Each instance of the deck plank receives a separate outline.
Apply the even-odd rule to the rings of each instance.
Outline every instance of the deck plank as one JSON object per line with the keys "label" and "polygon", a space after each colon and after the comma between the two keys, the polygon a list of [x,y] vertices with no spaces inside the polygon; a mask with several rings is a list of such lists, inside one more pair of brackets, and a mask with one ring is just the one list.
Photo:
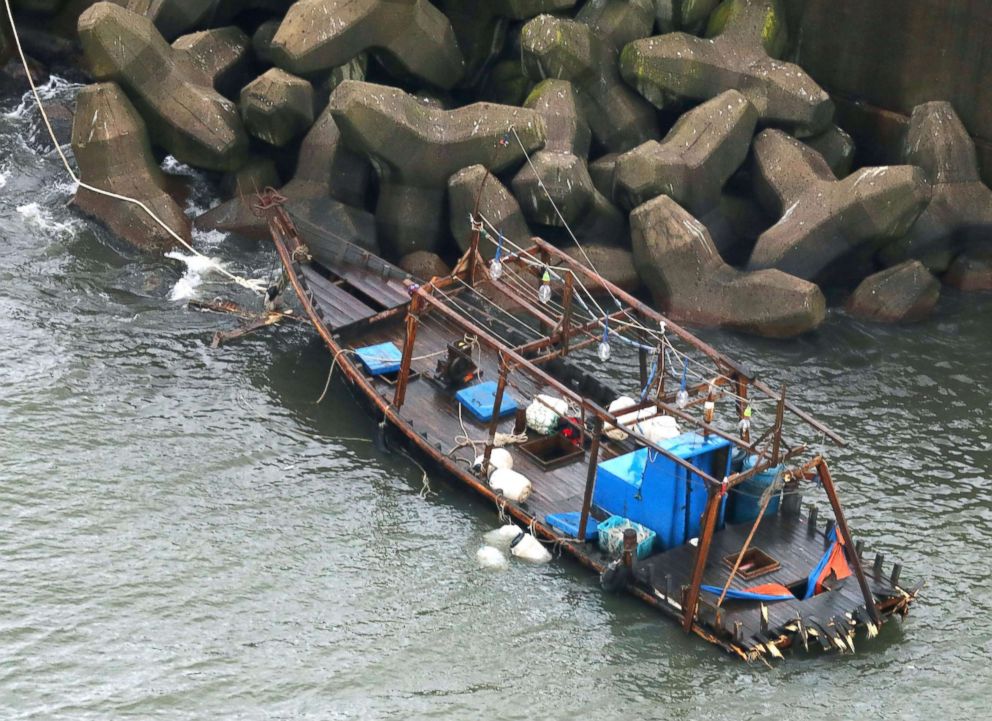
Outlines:
{"label": "deck plank", "polygon": [[375,310],[336,285],[310,266],[303,266],[303,275],[308,286],[325,315],[325,321],[335,331],[360,321],[371,317],[376,314]]}

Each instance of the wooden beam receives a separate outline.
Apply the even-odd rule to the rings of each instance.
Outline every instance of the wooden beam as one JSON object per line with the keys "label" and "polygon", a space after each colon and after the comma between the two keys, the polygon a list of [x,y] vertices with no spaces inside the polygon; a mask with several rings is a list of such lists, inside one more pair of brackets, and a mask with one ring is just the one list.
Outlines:
{"label": "wooden beam", "polygon": [[476,336],[480,343],[496,351],[502,351],[507,358],[535,378],[557,391],[566,398],[571,399],[577,406],[588,410],[606,422],[615,426],[640,443],[654,450],[700,478],[714,488],[722,487],[722,483],[709,474],[682,458],[655,443],[633,429],[622,424],[616,416],[572,390],[552,376],[521,356],[514,350],[505,346],[483,329],[475,324],[467,321],[458,313],[436,298],[431,293],[432,286],[429,284],[416,288],[415,294],[439,313],[447,317],[457,326]]}
{"label": "wooden beam", "polygon": [[821,457],[817,466],[822,484],[831,504],[836,522],[836,526],[840,531],[844,543],[845,553],[849,563],[852,566],[866,604],[866,609],[876,626],[881,626],[882,621],[875,603],[874,597],[867,580],[844,514],[830,473],[825,460]]}
{"label": "wooden beam", "polygon": [[784,420],[784,415],[786,399],[786,389],[784,384],[781,393],[776,409],[776,414],[772,444],[772,448],[771,461],[774,465],[778,465],[782,438],[782,428]]}
{"label": "wooden beam", "polygon": [[562,355],[567,355],[569,350],[570,330],[573,307],[574,279],[574,274],[567,273],[565,279],[563,297],[563,312],[560,327],[560,334],[562,350]]}
{"label": "wooden beam", "polygon": [[590,449],[586,483],[580,517],[578,535],[579,541],[584,541],[591,505],[591,501],[596,479],[601,437],[603,430],[603,421],[597,417],[593,422],[592,440]]}
{"label": "wooden beam", "polygon": [[500,410],[508,379],[510,369],[502,354],[499,354],[499,374],[494,399],[493,413],[489,425],[487,442],[484,449],[482,469],[484,475],[488,475],[490,458],[494,447],[495,437],[501,419]]}
{"label": "wooden beam", "polygon": [[731,372],[737,372],[750,379],[751,375],[748,370],[704,342],[649,306],[596,273],[564,252],[540,238],[533,236],[534,247],[543,252],[553,255],[572,270],[588,278],[596,284],[607,289],[612,295],[653,320],[666,323],[666,328],[709,357],[720,366]]}
{"label": "wooden beam", "polygon": [[403,405],[411,367],[413,353],[419,320],[418,316],[421,304],[415,295],[409,307],[406,319],[405,337],[402,355],[401,365],[394,394],[393,405],[398,409]]}
{"label": "wooden beam", "polygon": [[694,565],[686,600],[683,609],[683,628],[686,633],[691,631],[699,596],[702,579],[708,557],[716,520],[723,495],[721,490],[711,488],[706,508],[704,512],[702,528],[698,541]]}

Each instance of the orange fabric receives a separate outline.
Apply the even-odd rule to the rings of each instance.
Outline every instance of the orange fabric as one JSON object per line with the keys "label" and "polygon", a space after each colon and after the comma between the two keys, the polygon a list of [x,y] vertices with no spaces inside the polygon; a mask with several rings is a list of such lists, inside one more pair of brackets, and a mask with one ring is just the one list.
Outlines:
{"label": "orange fabric", "polygon": [[827,563],[817,580],[816,589],[816,593],[822,592],[822,582],[828,578],[832,572],[839,581],[853,575],[845,556],[843,542],[839,539],[833,545],[831,553]]}
{"label": "orange fabric", "polygon": [[755,586],[744,589],[745,592],[763,595],[769,595],[773,596],[778,595],[786,595],[793,596],[792,592],[785,586],[777,583],[768,583],[761,585]]}

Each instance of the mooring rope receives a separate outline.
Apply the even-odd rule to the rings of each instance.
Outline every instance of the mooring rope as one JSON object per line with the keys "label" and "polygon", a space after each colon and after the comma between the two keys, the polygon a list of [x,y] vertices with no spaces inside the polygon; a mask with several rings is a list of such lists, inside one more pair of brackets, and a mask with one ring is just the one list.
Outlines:
{"label": "mooring rope", "polygon": [[[45,110],[22,47],[12,10],[10,0],[3,0],[11,28],[13,38],[37,107],[50,137],[66,171],[78,186],[91,192],[114,199],[134,204],[140,208],[176,241],[195,256],[211,260],[195,249],[160,218],[141,200],[96,187],[82,181],[70,164],[60,144]],[[266,285],[264,281],[247,279],[232,273],[218,264],[212,262],[211,267],[233,282],[260,295],[265,292]]]}

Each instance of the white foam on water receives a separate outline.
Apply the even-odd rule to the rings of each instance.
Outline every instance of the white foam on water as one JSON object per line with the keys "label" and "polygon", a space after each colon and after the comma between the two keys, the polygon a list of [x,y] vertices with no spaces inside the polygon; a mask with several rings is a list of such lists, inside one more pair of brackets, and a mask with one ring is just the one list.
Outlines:
{"label": "white foam on water", "polygon": [[9,172],[5,172],[0,169],[0,189],[6,186],[9,175]]}
{"label": "white foam on water", "polygon": [[203,256],[188,254],[178,251],[169,251],[165,256],[182,262],[186,267],[184,274],[175,284],[170,292],[169,299],[175,301],[187,300],[195,297],[197,289],[203,284],[205,277],[223,267],[222,263],[217,259]]}
{"label": "white foam on water", "polygon": [[479,566],[485,569],[501,570],[508,567],[508,560],[502,551],[492,546],[487,545],[480,547],[476,553],[476,559]]}
{"label": "white foam on water", "polygon": [[[74,83],[55,75],[51,75],[48,81],[42,85],[38,86],[38,94],[42,101],[52,100],[57,98],[68,91],[73,91],[82,86],[78,83]],[[34,108],[35,102],[32,92],[28,91],[22,97],[19,105],[12,110],[2,114],[6,118],[16,120],[25,119]]]}
{"label": "white foam on water", "polygon": [[73,221],[58,221],[52,217],[49,210],[35,202],[16,207],[17,212],[24,218],[27,223],[36,227],[46,233],[59,235],[73,232],[75,229]]}
{"label": "white foam on water", "polygon": [[205,246],[209,248],[213,248],[221,245],[227,238],[227,234],[222,231],[216,230],[202,230],[194,228],[192,234],[194,240],[198,246]]}
{"label": "white foam on water", "polygon": [[198,172],[190,166],[177,160],[173,155],[166,155],[160,166],[163,172],[170,174],[191,177],[198,177]]}

